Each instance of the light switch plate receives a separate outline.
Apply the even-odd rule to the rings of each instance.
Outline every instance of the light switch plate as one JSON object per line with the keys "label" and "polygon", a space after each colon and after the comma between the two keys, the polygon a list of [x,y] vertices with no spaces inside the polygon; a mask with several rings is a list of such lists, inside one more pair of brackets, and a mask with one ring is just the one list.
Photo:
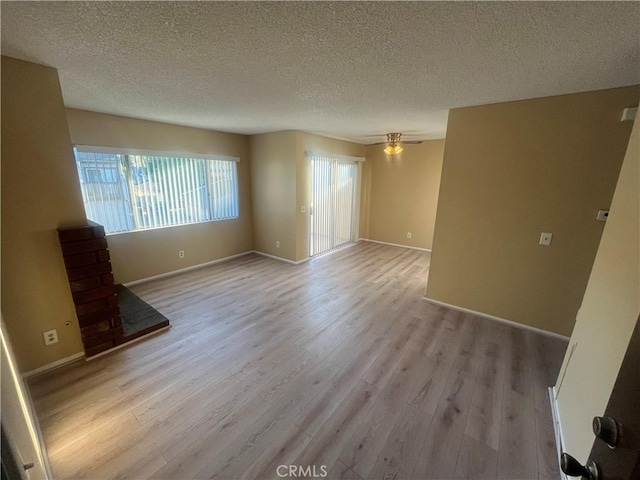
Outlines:
{"label": "light switch plate", "polygon": [[551,243],[552,238],[553,234],[552,233],[542,232],[540,238],[539,243],[540,245],[549,246]]}
{"label": "light switch plate", "polygon": [[305,207],[304,205],[300,207],[300,213],[302,214],[306,213],[306,205]]}

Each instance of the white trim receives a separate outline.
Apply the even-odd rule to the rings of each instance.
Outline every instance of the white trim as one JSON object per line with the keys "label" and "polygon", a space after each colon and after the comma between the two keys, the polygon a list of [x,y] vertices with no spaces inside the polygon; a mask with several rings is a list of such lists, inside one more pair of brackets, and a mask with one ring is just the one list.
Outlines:
{"label": "white trim", "polygon": [[455,310],[475,315],[502,323],[518,328],[535,332],[536,333],[560,339],[568,342],[570,338],[563,335],[552,332],[516,322],[469,309],[428,298],[424,295],[423,299],[433,304],[446,307]]}
{"label": "white trim", "polygon": [[353,214],[352,213],[352,218],[355,223],[354,236],[353,238],[356,239],[360,238],[360,232],[359,228],[360,222],[361,202],[362,188],[362,163],[356,163],[356,176],[355,195],[356,195],[354,208],[355,210]]}
{"label": "white trim", "polygon": [[[565,444],[561,422],[557,402],[557,395],[555,386],[553,386],[548,388],[550,402],[551,406],[552,418],[556,443],[558,465],[560,465],[560,461],[561,455],[565,448]],[[562,480],[568,480],[568,478],[564,472],[560,469],[560,475]]]}
{"label": "white trim", "polygon": [[319,157],[338,160],[338,161],[351,162],[362,162],[366,161],[366,157],[359,157],[343,155],[324,152],[306,151],[305,154],[307,158],[315,157]]}
{"label": "white trim", "polygon": [[357,244],[357,241],[356,241],[333,249],[313,257],[308,257],[298,261],[294,261],[281,257],[254,250],[253,253],[262,256],[269,258],[287,263],[293,265],[299,265],[316,259],[321,258],[353,246]]}
{"label": "white trim", "polygon": [[[354,200],[352,210],[353,234],[355,244],[359,239],[360,230],[359,229],[360,221],[362,181],[362,162],[366,159],[356,160],[361,157],[348,157],[344,156],[342,158],[354,160],[356,169],[355,174]],[[324,154],[307,151],[305,154],[308,161],[309,159],[308,170],[309,173],[306,179],[309,193],[307,200],[309,206],[307,211],[306,238],[306,254],[308,259],[313,258],[310,253],[311,245],[311,220],[310,207],[312,202],[313,188],[313,170],[311,162],[313,155],[326,155]],[[340,155],[332,155],[331,157],[335,158],[340,157]]]}
{"label": "white trim", "polygon": [[91,361],[95,359],[123,348],[138,342],[156,334],[163,332],[171,328],[172,325],[168,325],[166,326],[148,333],[122,344],[116,346],[112,348],[87,358],[86,361]]}
{"label": "white trim", "polygon": [[353,242],[336,247],[330,250],[309,258],[305,261],[308,261],[320,258],[325,257],[332,254],[346,249],[354,246],[358,243],[358,239],[357,241]]}
{"label": "white trim", "polygon": [[375,240],[364,238],[360,238],[359,240],[391,246],[404,248],[411,249],[428,252],[431,252],[431,249],[428,249],[424,248],[405,245],[386,242]]}
{"label": "white trim", "polygon": [[[22,374],[23,379],[25,379],[56,369],[85,357],[85,352],[78,352],[78,353],[40,367]],[[88,358],[85,359],[89,361],[127,346],[149,337],[153,335],[171,328],[171,324],[164,327],[146,334],[127,342]]]}
{"label": "white trim", "polygon": [[240,253],[225,257],[211,261],[172,271],[129,282],[123,284],[125,287],[129,287],[152,281],[169,277],[190,271],[195,270],[209,266],[253,253],[255,251],[247,251]]}
{"label": "white trim", "polygon": [[72,355],[58,360],[50,363],[29,371],[22,374],[22,378],[26,379],[61,367],[67,364],[77,361],[85,356],[85,352],[79,352]]}
{"label": "white trim", "polygon": [[234,156],[218,155],[187,152],[161,151],[141,149],[97,146],[81,145],[75,145],[74,147],[79,151],[83,153],[100,153],[111,154],[152,156],[182,158],[213,160],[239,162],[241,158]]}
{"label": "white trim", "polygon": [[233,217],[218,219],[198,221],[196,222],[168,225],[156,227],[148,227],[116,232],[106,233],[105,234],[107,237],[112,236],[135,234],[151,231],[176,228],[206,224],[215,222],[232,221],[237,220],[241,217],[238,215],[237,217]]}
{"label": "white trim", "polygon": [[[5,427],[9,427],[8,440],[11,446],[18,447],[12,440],[12,435],[16,434],[13,429],[24,429],[29,440],[23,439],[31,445],[21,445],[25,451],[20,452],[20,449],[16,449],[19,458],[21,453],[28,454],[27,461],[31,460],[37,467],[33,471],[47,480],[54,478],[51,469],[44,441],[30,393],[25,381],[18,369],[12,346],[7,334],[4,320],[0,314],[0,346],[2,367],[7,369],[9,378],[2,377],[3,383],[9,382],[13,385],[7,385],[12,392],[7,399],[11,401],[2,404],[2,415],[16,416],[15,421],[9,422],[9,425],[5,425],[3,416],[2,430],[4,435]],[[30,478],[29,473],[23,478]]]}
{"label": "white trim", "polygon": [[293,265],[298,265],[307,262],[311,258],[306,258],[302,260],[298,261],[294,261],[283,257],[278,256],[265,253],[260,251],[254,250],[253,253],[262,256],[269,258],[287,263]]}

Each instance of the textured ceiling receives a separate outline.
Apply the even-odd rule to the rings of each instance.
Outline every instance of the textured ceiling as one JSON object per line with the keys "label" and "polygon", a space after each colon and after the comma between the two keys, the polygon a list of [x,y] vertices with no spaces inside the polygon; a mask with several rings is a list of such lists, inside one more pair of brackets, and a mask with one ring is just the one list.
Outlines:
{"label": "textured ceiling", "polygon": [[70,107],[224,131],[249,134],[291,129],[303,130],[369,143],[382,139],[371,135],[394,131],[417,134],[415,138],[443,138],[449,108],[607,88],[640,83],[640,3],[634,2],[497,2],[493,3],[411,2],[2,2],[2,54],[58,68],[66,105]]}

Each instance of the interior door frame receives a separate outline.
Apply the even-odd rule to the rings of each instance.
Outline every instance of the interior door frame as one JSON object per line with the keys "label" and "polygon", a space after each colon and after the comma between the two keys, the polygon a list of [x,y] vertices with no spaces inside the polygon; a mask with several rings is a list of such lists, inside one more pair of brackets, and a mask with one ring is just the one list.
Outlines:
{"label": "interior door frame", "polygon": [[53,479],[52,473],[38,420],[33,406],[28,388],[18,370],[16,361],[6,329],[3,317],[0,321],[0,330],[3,368],[8,379],[3,375],[3,392],[3,396],[8,402],[2,401],[2,431],[11,447],[19,470],[24,462],[34,464],[32,468],[21,473],[24,478]]}

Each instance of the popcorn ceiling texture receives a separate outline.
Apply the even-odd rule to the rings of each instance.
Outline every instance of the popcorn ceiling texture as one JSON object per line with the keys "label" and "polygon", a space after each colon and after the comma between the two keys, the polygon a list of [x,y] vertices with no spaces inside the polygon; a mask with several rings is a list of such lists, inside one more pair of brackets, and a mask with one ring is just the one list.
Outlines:
{"label": "popcorn ceiling texture", "polygon": [[244,134],[296,129],[368,143],[383,139],[372,135],[393,131],[412,133],[423,139],[444,137],[449,108],[592,90],[640,83],[640,2],[497,2],[493,3],[422,2],[2,2],[2,54],[58,68],[65,102],[69,107]]}

